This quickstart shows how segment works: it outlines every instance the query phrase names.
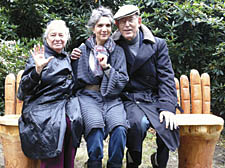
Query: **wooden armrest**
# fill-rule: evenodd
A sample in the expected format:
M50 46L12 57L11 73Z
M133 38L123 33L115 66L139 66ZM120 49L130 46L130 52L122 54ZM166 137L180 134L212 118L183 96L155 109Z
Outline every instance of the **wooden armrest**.
M12 114L10 115L5 115L0 117L0 125L17 126L18 126L18 120L21 115L18 115Z
M224 125L224 120L220 117L210 114L176 114L177 120L179 126L183 126L200 125Z

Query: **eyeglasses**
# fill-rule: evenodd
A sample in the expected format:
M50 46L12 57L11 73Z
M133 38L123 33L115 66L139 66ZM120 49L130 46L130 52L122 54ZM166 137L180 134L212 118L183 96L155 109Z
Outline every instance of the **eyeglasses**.
M130 24L133 24L137 18L137 16L133 16L129 17L123 18L119 20L119 24L122 26L126 25L127 21L129 25Z

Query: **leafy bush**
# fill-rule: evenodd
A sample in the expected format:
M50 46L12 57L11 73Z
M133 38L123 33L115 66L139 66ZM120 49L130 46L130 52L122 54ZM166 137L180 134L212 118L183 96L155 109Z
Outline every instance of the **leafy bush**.
M25 64L27 60L31 46L38 43L40 41L37 41L34 39L28 41L27 39L22 39L24 40L23 42L18 40L19 41L3 41L3 39L0 43L0 63L1 61L0 68L0 115L4 114L3 113L4 105L4 89L5 79L6 75L10 73L14 73L15 75L21 70L25 68Z
M18 36L17 35L14 30L15 30L17 26L13 24L10 24L7 16L7 11L4 7L0 7L0 24L1 22L0 29L0 39L4 39L5 40L10 39L14 39Z

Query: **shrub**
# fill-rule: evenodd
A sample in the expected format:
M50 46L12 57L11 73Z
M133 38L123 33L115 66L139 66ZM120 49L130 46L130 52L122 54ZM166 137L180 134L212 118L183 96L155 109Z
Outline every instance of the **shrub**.
M23 42L18 40L19 41L6 41L2 40L0 43L0 63L1 61L0 68L0 115L4 114L3 113L4 105L4 87L5 79L6 75L10 73L14 73L15 75L21 70L25 68L25 64L27 60L29 53L30 48L35 44L40 42L34 39L31 40L23 39Z

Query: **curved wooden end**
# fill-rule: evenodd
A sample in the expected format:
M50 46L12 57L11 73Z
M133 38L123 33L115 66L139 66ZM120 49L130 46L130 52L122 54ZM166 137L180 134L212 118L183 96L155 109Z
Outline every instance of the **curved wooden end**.
M21 114L22 110L23 102L17 98L16 99L16 114ZM24 71L25 70L20 70L17 75L16 88L16 94L18 91L19 85L22 75Z
M185 114L189 114L190 112L190 97L189 82L188 77L186 75L182 75L180 78L180 87L181 99L181 103L182 109L183 109Z
M200 76L198 71L194 69L192 69L190 73L190 77L191 91L191 96L192 112L190 113L197 114L201 114L202 112L202 98L201 81Z
M202 96L202 112L205 114L210 114L210 104L211 100L210 91L210 77L207 73L203 73L201 76L201 80Z
M224 120L220 117L215 116L211 114L179 114L177 115L176 115L180 129L180 145L178 150L179 160L179 168L211 168L212 166L212 162L216 144L218 140L224 124Z
M24 154L21 148L21 143L19 133L18 125L18 121L19 115L7 115L0 117L0 136L2 147L3 154L4 156L5 168L39 168L40 166L40 161L27 158Z
M174 78L176 86L177 94L177 102L180 106L180 89L179 80L176 78ZM180 112L177 108L176 110L176 114L180 114Z
M16 104L15 95L15 81L16 79L14 74L12 73L11 73L7 75L5 81L5 114L15 114L15 108Z

